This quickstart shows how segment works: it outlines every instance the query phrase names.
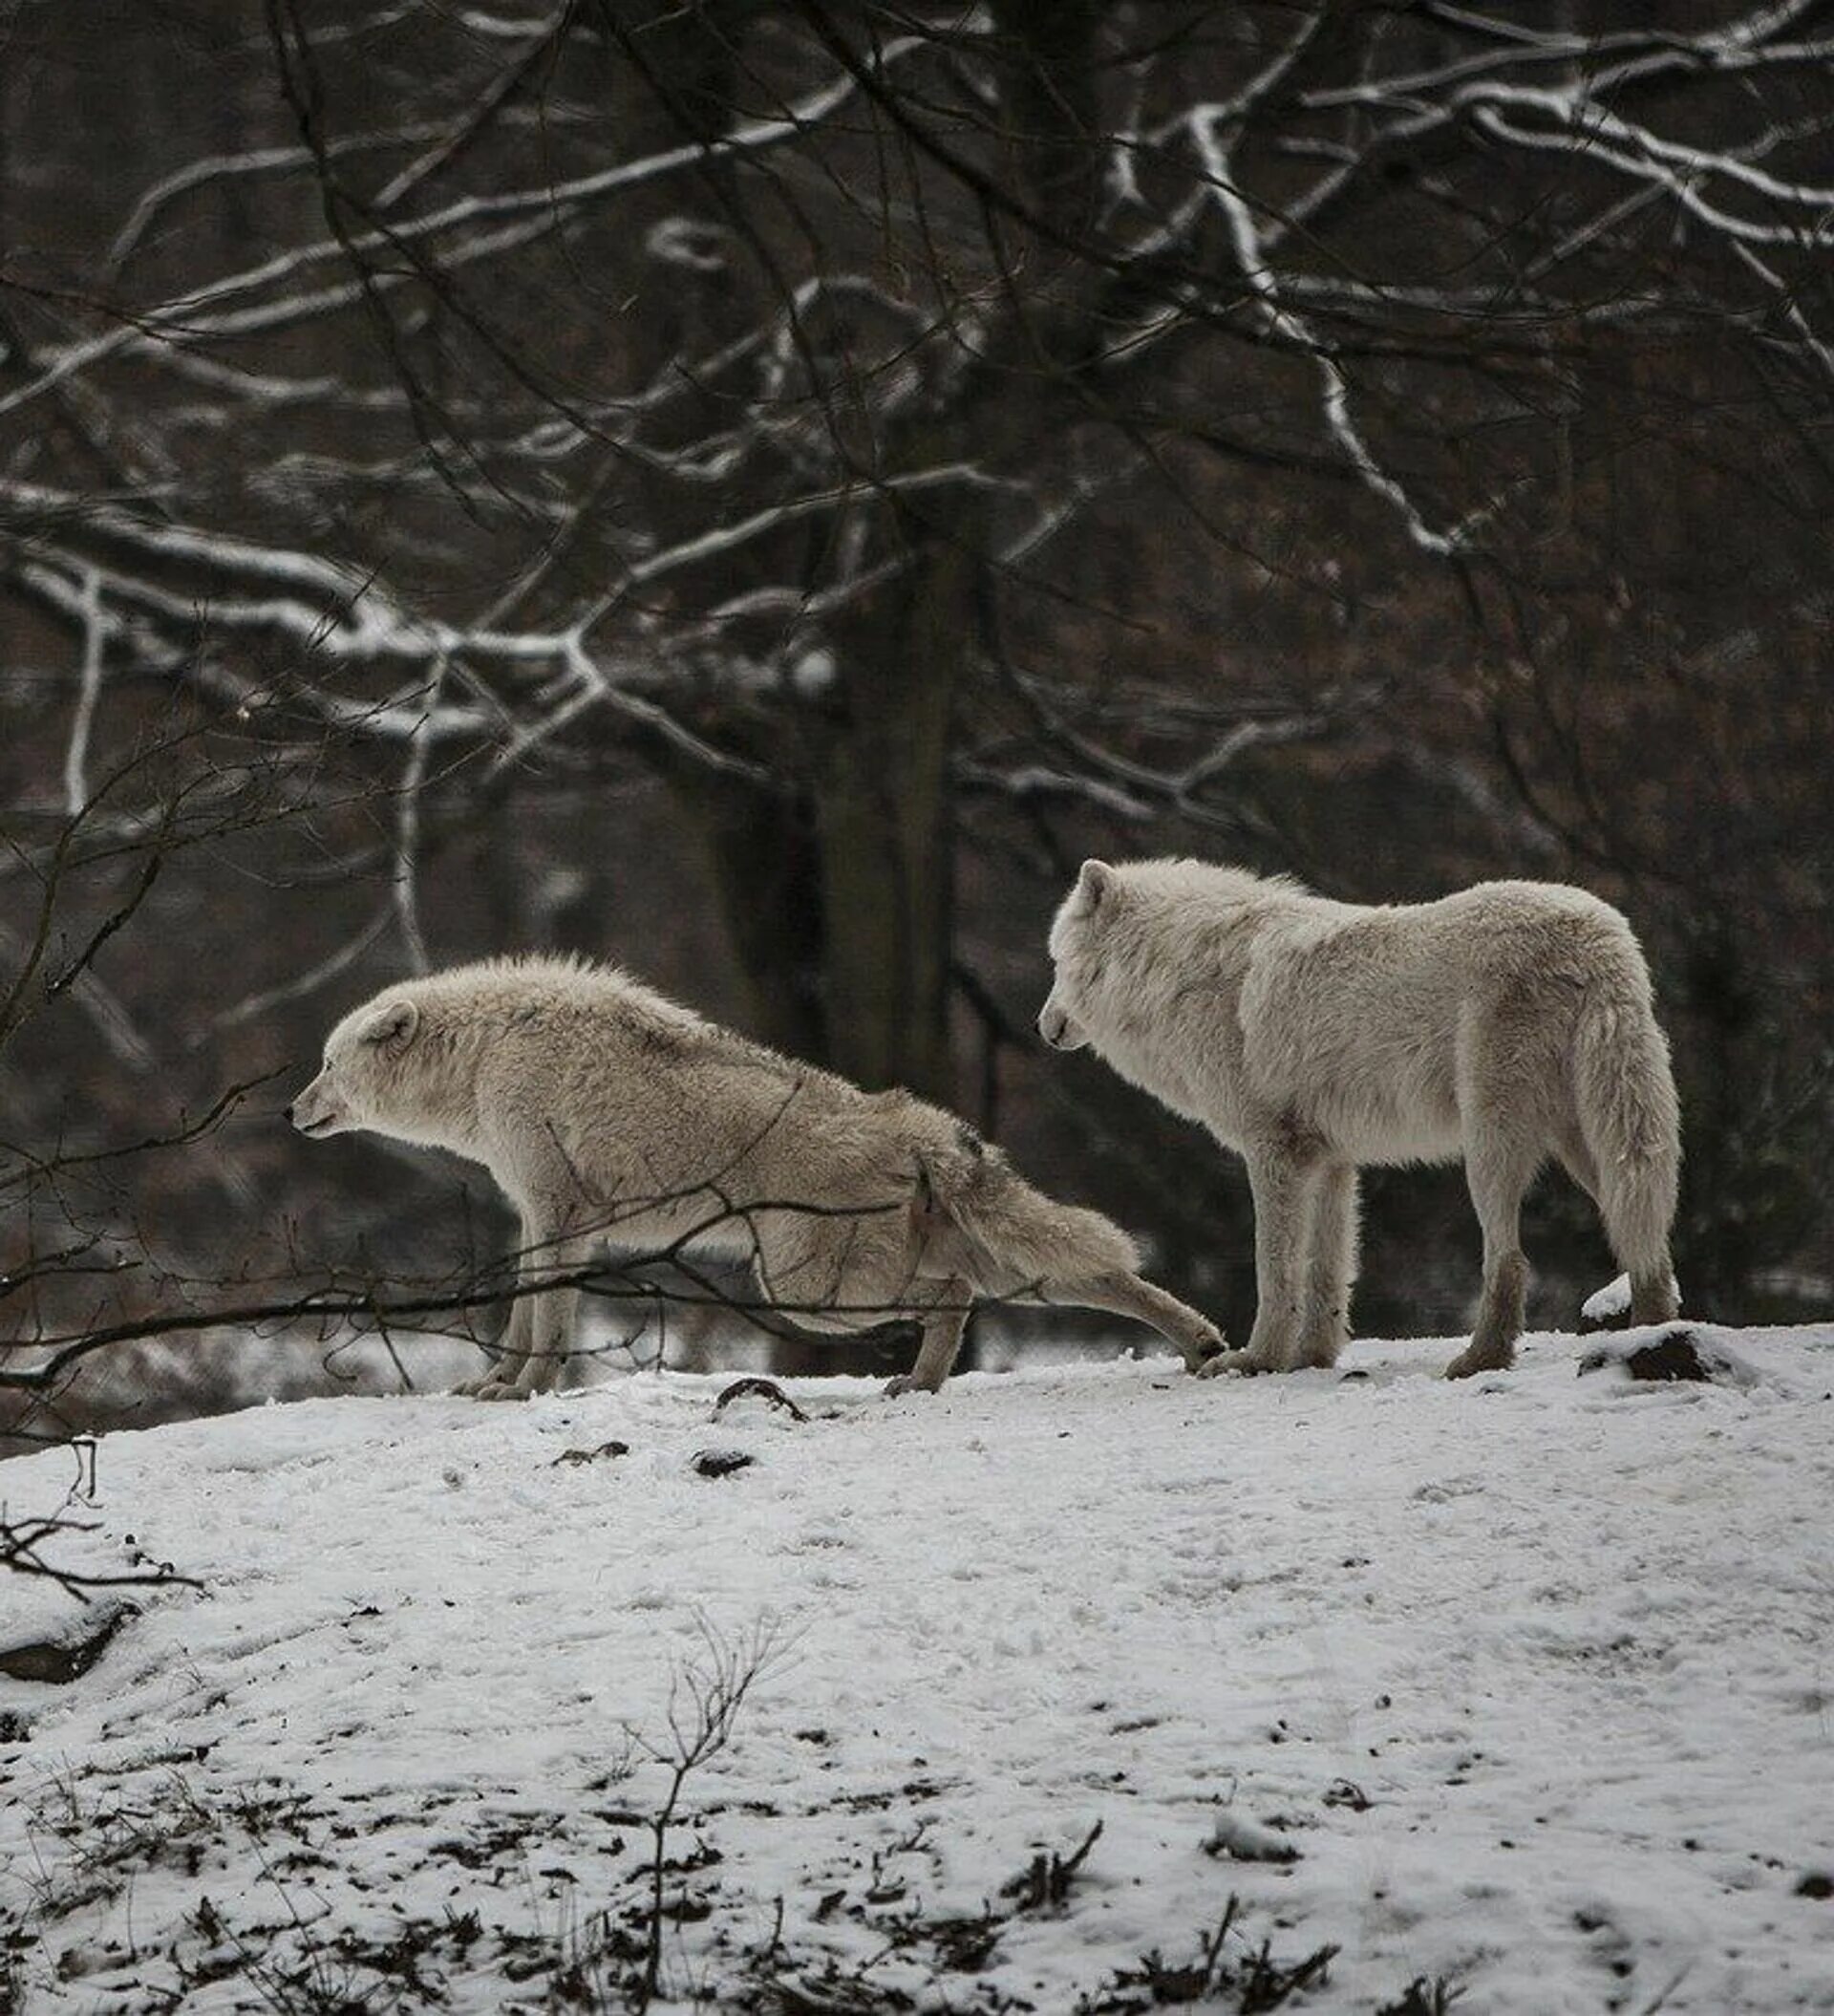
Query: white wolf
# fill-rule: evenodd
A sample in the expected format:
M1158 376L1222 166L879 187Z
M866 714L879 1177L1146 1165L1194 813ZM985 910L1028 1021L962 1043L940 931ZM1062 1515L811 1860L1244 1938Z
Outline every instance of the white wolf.
M684 1243L750 1259L763 1298L820 1332L850 1333L906 1317L923 1325L914 1369L887 1390L937 1390L949 1374L976 1292L1087 1306L1133 1317L1165 1334L1193 1370L1223 1342L1201 1315L1139 1277L1132 1241L1105 1217L1047 1199L954 1117L900 1090L874 1094L717 1027L617 972L568 960L528 957L468 966L395 985L344 1019L328 1037L322 1069L288 1110L295 1127L315 1137L359 1128L450 1150L486 1166L522 1216L521 1280L500 1362L463 1389L484 1398L515 1397L553 1386L568 1353L579 1291L564 1284L537 1295L538 1283L578 1272L601 1242L651 1248Z
M1462 1160L1483 1238L1483 1285L1472 1342L1447 1369L1454 1378L1510 1364L1522 1326L1527 1268L1518 1241L1521 1198L1550 1154L1592 1195L1631 1286L1633 1321L1666 1321L1679 1307L1668 1249L1680 1157L1677 1101L1643 956L1624 917L1579 889L1528 882L1488 883L1425 905L1364 907L1320 898L1290 881L1184 859L1120 865L1087 862L1051 927L1056 981L1038 1020L1042 1036L1061 1050L1091 1045L1119 1072L1245 1155L1254 1204L1258 1310L1248 1347L1204 1367L1278 1370L1333 1363L1345 1339L1355 1255L1357 1166Z

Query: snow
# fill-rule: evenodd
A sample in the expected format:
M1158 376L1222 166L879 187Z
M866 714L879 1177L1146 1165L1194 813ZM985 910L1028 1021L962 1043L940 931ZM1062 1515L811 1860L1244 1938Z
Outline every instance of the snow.
M1582 1319L1589 1324L1601 1327L1621 1321L1630 1316L1631 1305L1631 1284L1628 1274L1621 1274L1586 1299L1582 1306Z
M203 1587L151 1591L90 1671L65 1686L0 1679L0 2008L11 1965L23 2011L629 2007L607 1984L640 1964L658 1813L700 1692L763 1656L722 1748L686 1774L666 1836L659 2007L1144 2009L1150 1970L1196 1963L1236 1898L1224 1957L1340 1950L1294 2006L1376 2011L1418 1980L1460 1988L1471 2012L1829 2010L1833 2000L1834 1652L1834 1325L1732 1332L1692 1325L1703 1361L1730 1382L1644 1383L1624 1361L1652 1332L1627 1332L1585 1376L1574 1339L1532 1336L1512 1373L1444 1383L1453 1341L1354 1344L1335 1372L1196 1383L1168 1361L1030 1365L887 1403L864 1382L787 1382L810 1419L747 1397L714 1413L723 1378L648 1372L512 1410L428 1397L302 1402L103 1440L94 1533L67 1538L64 1557L113 1570L136 1555L172 1561ZM87 1619L49 1584L0 1577L0 1649ZM0 1492L15 1519L63 1502L72 1460L54 1450L0 1469ZM710 1450L754 1460L716 1477L694 1466Z

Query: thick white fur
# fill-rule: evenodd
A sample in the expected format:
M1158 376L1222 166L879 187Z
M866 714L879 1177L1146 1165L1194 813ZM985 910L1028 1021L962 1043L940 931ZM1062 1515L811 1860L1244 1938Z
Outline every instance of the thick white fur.
M1641 951L1621 913L1574 887L1525 882L1486 883L1429 904L1367 908L1321 898L1290 881L1187 860L1086 865L1051 928L1056 980L1038 1025L1057 1048L1092 1045L1116 1070L1245 1155L1254 1201L1258 1311L1248 1348L1205 1367L1277 1370L1333 1363L1346 1336L1356 1244L1356 1169L1362 1165L1462 1160L1483 1236L1483 1286L1471 1345L1448 1368L1453 1377L1509 1365L1522 1325L1527 1268L1518 1241L1520 1201L1538 1169L1551 1155L1595 1198L1615 1255L1631 1278L1634 1321L1664 1321L1679 1307L1668 1249L1680 1158L1677 1101Z
M289 1110L296 1126L315 1137L358 1128L451 1150L486 1166L522 1216L522 1288L579 1270L599 1244L650 1248L680 1242L750 1259L763 1298L816 1330L846 1334L904 1317L920 1319L924 1335L913 1371L891 1388L935 1390L949 1375L976 1292L1103 1308L1145 1321L1169 1338L1193 1369L1223 1343L1204 1318L1139 1277L1133 1243L1105 1217L1047 1199L959 1120L900 1090L873 1095L714 1025L619 973L574 961L529 957L463 967L394 986L343 1019L327 1040L323 1067ZM571 1341L578 1289L519 1294L499 1362L466 1389L491 1399L545 1390L557 1382Z

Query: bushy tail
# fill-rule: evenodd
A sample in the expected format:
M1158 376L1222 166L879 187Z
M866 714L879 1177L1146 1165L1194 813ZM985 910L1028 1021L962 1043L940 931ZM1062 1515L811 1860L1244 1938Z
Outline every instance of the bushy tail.
M1600 1210L1616 1257L1631 1277L1635 1321L1663 1320L1676 1313L1677 1301L1670 1261L1669 1237L1676 1204L1680 1159L1679 1112L1666 1040L1654 1018L1647 972L1632 943L1610 975L1595 982L1578 1024L1575 1059L1576 1089L1581 1127L1597 1168Z
M1072 1281L1137 1270L1140 1256L1132 1240L1115 1223L1094 1211L1056 1203L1023 1180L999 1150L985 1146L965 1130L961 1146L952 1151L924 1153L921 1161L934 1205L989 1262L991 1274L1013 1277L1013 1284Z

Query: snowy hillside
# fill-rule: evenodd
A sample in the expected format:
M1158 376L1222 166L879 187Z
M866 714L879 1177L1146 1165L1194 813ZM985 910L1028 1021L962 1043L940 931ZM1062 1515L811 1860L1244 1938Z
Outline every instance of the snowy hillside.
M1695 1333L1715 1383L1640 1383L1615 1362L1581 1376L1586 1342L1534 1336L1515 1373L1447 1385L1448 1343L1356 1344L1337 1372L1198 1383L1167 1361L1027 1369L887 1404L862 1383L794 1385L807 1421L750 1396L714 1414L724 1380L652 1374L514 1409L442 1399L308 1402L105 1441L96 1532L64 1551L93 1567L168 1559L203 1586L146 1593L90 1671L64 1685L0 1678L0 2010L640 2009L690 2008L1108 2012L1174 2005L1423 2012L1827 2011L1834 1988L1834 1328ZM0 1654L71 1624L77 1608L48 1584L0 1577ZM54 1510L73 1466L60 1451L0 1468L11 1515ZM676 1774L703 1727L715 1723L713 1755Z

